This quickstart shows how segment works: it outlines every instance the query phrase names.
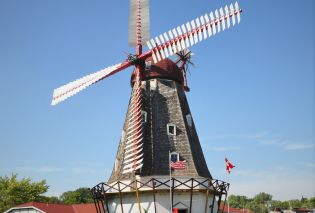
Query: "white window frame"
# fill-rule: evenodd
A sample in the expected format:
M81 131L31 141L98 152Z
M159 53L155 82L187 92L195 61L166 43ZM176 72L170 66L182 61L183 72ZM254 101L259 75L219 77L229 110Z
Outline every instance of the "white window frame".
M153 61L146 61L145 64L145 71L150 71L151 70L152 62Z
M143 123L147 122L147 112L143 110L142 109L141 113L142 118L145 118L143 119L142 120Z
M179 153L175 152L171 152L169 157L170 159L169 158L170 162L172 158L171 159L172 155L176 155L177 160L174 162L179 161Z
M167 126L167 135L172 136L176 136L176 125L172 123L168 123ZM174 129L174 133L171 133L170 131L170 127L173 127Z

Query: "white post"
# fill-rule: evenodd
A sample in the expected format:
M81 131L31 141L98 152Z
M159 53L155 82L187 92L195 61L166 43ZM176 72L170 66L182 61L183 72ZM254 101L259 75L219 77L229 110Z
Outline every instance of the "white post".
M169 166L170 180L170 213L172 213L173 210L172 205L172 187L171 183L172 185L171 176L171 159L170 150L169 153Z
M228 213L230 212L229 209L229 199L228 202Z
M226 196L227 196L228 212L229 213L230 212L229 209L230 211L229 206L229 202L228 191ZM229 180L228 175L229 175L227 170L226 170L227 180L229 184ZM226 161L224 165L225 169L226 169ZM227 159L226 156L225 159Z

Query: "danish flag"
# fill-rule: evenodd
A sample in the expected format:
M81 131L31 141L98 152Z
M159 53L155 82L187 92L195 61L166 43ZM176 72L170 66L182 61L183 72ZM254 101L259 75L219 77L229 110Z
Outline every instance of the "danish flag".
M225 163L227 172L230 174L231 170L235 167L226 157L225 159Z

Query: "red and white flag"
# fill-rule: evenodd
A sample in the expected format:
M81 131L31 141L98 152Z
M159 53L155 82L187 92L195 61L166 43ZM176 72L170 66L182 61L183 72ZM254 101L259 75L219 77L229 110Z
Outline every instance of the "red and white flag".
M226 157L225 159L225 163L227 172L230 174L231 170L235 167Z
M170 165L170 167L174 169L179 169L177 170L185 169L186 163L185 159L184 161L180 161L172 162L171 160Z

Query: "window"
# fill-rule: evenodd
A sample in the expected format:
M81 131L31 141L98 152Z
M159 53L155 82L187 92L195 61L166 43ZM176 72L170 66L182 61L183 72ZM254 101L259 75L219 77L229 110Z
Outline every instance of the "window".
M125 132L126 131L122 130L121 135L121 141L123 142L125 138Z
M177 162L179 159L179 154L175 152L172 152L170 155L170 161L173 162Z
M142 119L143 124L144 123L147 122L147 112L145 111L141 111Z
M118 159L116 157L114 165L115 171L117 171L118 165Z
M146 61L145 64L145 71L150 71L151 70L151 66L152 62L150 61Z
M187 114L186 117L187 122L189 127L192 127L192 118L191 114Z
M157 79L151 79L150 82L150 89L152 90L156 90L157 86Z
M167 134L170 136L176 136L176 125L174 124L170 123L168 124L167 125Z

